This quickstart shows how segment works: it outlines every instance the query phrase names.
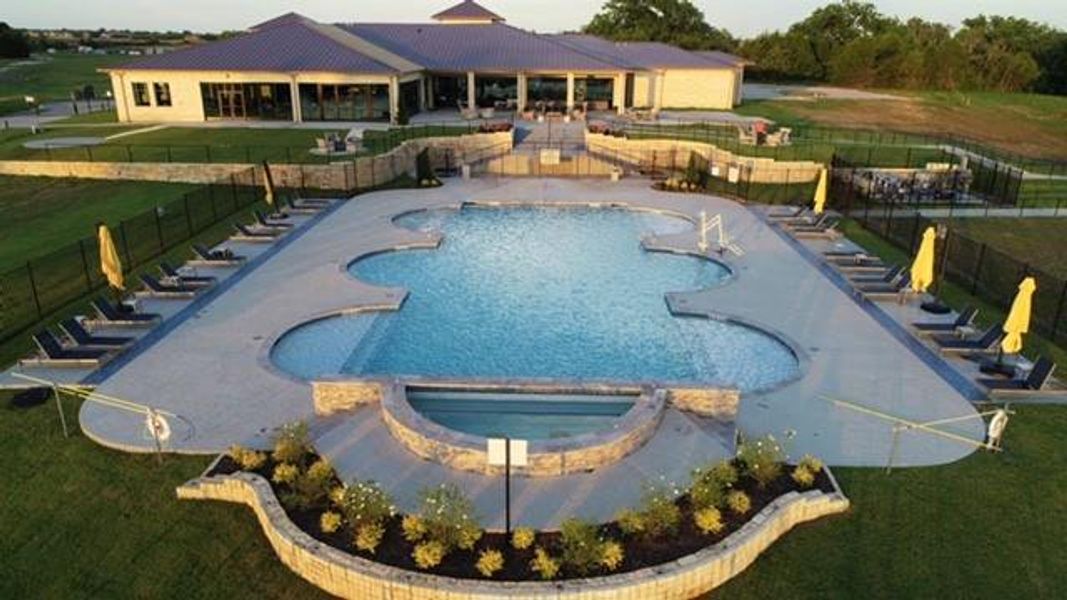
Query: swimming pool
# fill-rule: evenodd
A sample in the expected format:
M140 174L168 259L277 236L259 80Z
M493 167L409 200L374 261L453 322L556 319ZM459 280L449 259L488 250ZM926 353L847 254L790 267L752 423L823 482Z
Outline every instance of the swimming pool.
M466 207L461 210L412 213L397 220L398 225L415 229L439 229L445 236L439 249L390 252L364 257L348 267L353 276L376 285L406 287L410 293L401 310L338 316L307 323L285 334L272 349L272 360L285 371L304 379L340 374L367 376L416 376L436 378L531 378L682 383L735 386L743 390L762 389L796 376L799 365L791 350L775 336L734 322L671 316L663 297L666 292L693 290L719 285L732 275L724 265L697 257L644 251L639 242L644 235L678 233L693 227L688 221L666 215L615 209Z

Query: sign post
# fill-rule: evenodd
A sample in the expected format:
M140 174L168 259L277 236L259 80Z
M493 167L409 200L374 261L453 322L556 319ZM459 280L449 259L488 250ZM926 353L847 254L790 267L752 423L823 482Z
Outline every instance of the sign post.
M511 528L510 491L510 473L512 465L519 466L526 466L528 461L527 450L528 440L505 438L487 438L487 463L491 466L504 466L505 488L505 534L510 536Z

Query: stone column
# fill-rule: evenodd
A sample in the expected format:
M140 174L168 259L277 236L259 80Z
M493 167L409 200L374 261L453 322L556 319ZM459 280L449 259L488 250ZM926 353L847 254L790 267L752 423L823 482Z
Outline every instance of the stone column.
M399 82L398 77L392 75L389 79L389 91L390 113L390 120L393 125L397 124L398 120L400 103Z
M290 86L290 91L292 106L292 113L294 122L299 123L303 122L302 113L302 107L300 102L299 87L295 74L291 79Z
M615 75L613 83L613 102L618 114L623 114L626 108L625 104L626 98L626 73L619 73Z
M527 89L528 83L526 74L520 72L517 76L517 86L516 90L517 96L517 112L521 113L526 110L527 94Z
M476 78L474 72L467 72L467 109L476 109Z
M427 80L421 76L418 82L418 102L420 111L426 111L428 108L426 86Z
M575 97L575 79L573 73L568 72L566 76L566 102L567 110L570 111L574 109Z
M655 72L653 89L653 109L657 111L662 109L664 79L664 75L662 71Z

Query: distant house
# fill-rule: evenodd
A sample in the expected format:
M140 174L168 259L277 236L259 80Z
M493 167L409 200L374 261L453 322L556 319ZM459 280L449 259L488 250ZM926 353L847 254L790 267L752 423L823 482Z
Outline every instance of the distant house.
M441 108L504 106L522 111L534 102L599 110L686 108L728 109L740 103L744 61L727 54L691 52L663 43L614 42L583 34L536 34L506 24L505 19L472 1L466 1L433 15L431 24L357 23L324 24L292 12L254 26L239 36L144 58L105 70L110 75L120 121L199 121L215 119L260 119L310 121L396 120L401 110L409 114Z

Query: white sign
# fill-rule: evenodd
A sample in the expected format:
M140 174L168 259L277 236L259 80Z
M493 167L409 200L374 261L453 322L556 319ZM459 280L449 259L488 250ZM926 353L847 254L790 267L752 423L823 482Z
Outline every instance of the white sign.
M490 466L502 466L506 465L507 459L507 444L508 440L505 438L487 438L487 461ZM510 461L512 466L526 466L528 462L528 444L527 440L513 439L510 442Z
M542 149L540 153L540 163L544 165L559 165L561 160L561 154L559 149Z
M728 176L727 178L730 183L737 183L740 178L740 168L736 166L730 166L728 170Z

